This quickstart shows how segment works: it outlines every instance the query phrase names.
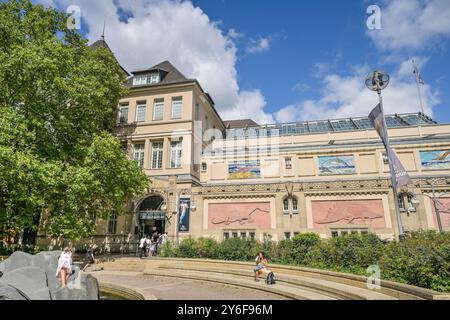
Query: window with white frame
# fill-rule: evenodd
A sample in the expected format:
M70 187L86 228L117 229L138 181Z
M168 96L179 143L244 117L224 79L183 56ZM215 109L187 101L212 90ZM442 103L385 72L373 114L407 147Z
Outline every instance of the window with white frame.
M298 212L298 202L296 198L292 198L292 210L294 213Z
M157 142L153 142L152 145L152 152L151 165L151 169L162 169L163 157L163 142L161 141Z
M147 76L146 74L144 75L137 75L133 77L133 84L134 86L145 85L147 84Z
M147 81L150 84L156 84L160 82L160 78L159 73L153 73L148 76Z
M182 118L183 102L182 97L177 97L172 99L172 107L171 118L174 119L180 119Z
M145 85L150 84L156 84L160 82L160 77L159 73L155 72L155 73L148 74L136 75L133 78L133 86Z
M287 198L283 200L283 211L286 213L290 212L289 211L289 199Z
M124 106L120 106L118 116L118 123L120 124L124 124L128 122L128 120L129 106L127 105L122 105Z
M207 163L203 162L201 168L202 168L202 172L206 172L207 170Z
M285 238L286 240L290 240L291 238L291 234L292 233L288 232L283 233L285 234Z
M160 99L154 101L153 122L154 121L159 121L163 120L164 116L164 100Z
M141 143L139 144L135 144L134 147L134 160L138 162L140 168L143 168L144 166L145 145L146 144Z
M117 231L117 216L115 215L111 217L110 218L108 221L108 233L113 234L115 234Z
M298 205L298 201L296 197L285 197L287 198L283 199L283 210L284 214L288 214L293 213L291 214L296 214L299 212Z
M182 141L171 141L170 149L170 168L181 168L182 164L181 165L182 155Z
M139 122L145 122L146 110L146 103L145 101L141 101L137 103L136 114L136 121Z

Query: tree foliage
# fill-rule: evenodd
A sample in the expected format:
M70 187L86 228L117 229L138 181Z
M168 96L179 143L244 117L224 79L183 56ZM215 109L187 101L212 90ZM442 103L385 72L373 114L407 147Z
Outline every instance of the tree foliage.
M87 45L87 40L73 30L67 28L67 15L54 9L32 4L30 0L12 0L0 5L0 226L3 231L36 227L42 217L46 218L43 225L50 236L77 239L93 234L95 228L94 217L106 218L123 212L126 200L143 191L148 181L135 162L129 161L121 150L120 143L113 135L117 101L127 92L124 86L125 76L109 50L101 48L95 50Z

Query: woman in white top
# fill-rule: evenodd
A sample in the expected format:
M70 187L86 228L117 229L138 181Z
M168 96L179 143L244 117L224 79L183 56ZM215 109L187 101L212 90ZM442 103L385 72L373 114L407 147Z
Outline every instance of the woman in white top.
M67 280L70 274L72 266L72 252L70 248L68 247L67 246L61 254L58 260L58 265L56 275L58 277L60 277L61 281L61 287L64 288L67 284Z

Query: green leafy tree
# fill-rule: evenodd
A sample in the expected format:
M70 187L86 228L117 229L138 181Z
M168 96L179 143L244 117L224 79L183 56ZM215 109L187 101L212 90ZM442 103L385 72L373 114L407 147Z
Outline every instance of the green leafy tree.
M125 75L109 50L102 48L94 49L88 46L85 38L67 27L67 15L54 9L32 4L30 0L13 0L0 4L0 230L5 233L9 230L37 229L38 224L43 226L50 236L77 239L94 234L95 228L94 217L107 218L124 212L126 200L143 192L149 181L134 161L129 161L121 149L120 143L113 135L117 104L120 97L126 94Z

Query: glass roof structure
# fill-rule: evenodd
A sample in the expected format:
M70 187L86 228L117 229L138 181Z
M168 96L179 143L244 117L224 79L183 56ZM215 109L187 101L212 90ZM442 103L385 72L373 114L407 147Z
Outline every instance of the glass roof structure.
M296 123L276 124L241 128L227 129L226 134L227 138L238 138L264 136L282 136L317 133L338 132L351 131L370 130L374 128L367 117L361 117L357 118L333 119L328 120L308 121ZM386 120L386 124L388 128L414 127L419 126L434 125L438 123L421 112L416 114L398 114L385 116Z

